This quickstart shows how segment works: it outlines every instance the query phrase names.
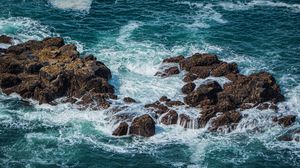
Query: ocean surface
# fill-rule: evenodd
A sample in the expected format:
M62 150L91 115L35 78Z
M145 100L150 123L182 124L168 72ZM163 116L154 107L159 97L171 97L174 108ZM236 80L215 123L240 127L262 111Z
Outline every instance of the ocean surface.
M183 99L179 88L184 84L181 80L183 74L163 79L154 75L159 69L164 58L181 54L188 56L197 52L207 52L216 54L225 61L238 63L241 73L248 74L263 70L271 72L279 83L286 98L279 106L278 114L292 114L297 116L297 120L291 127L285 128L272 123L273 110L259 111L253 108L242 112L249 116L243 119L232 133L208 133L205 128L196 130L183 128L179 126L166 126L158 124L156 128L156 135L150 138L134 137L113 137L111 133L115 126L109 122L109 117L104 110L96 111L91 110L79 111L70 104L61 104L54 106L44 104L40 105L32 100L28 103L22 101L18 95L5 95L0 92L0 168L24 167L28 168L57 167L143 167L186 167L190 168L203 167L215 168L228 167L255 168L260 167L277 168L300 167L300 142L293 141L285 142L277 139L291 130L300 128L300 0L204 0L200 1L186 0L117 0L113 1L105 0L0 0L0 33L15 37L17 43L32 39L39 40L49 36L59 36L65 38L68 43L75 43L82 55L93 54L112 70L113 76L111 82L115 87L118 97L130 96L141 102L122 112L147 113L143 108L143 104L152 102L164 95L176 100ZM197 112L183 110L180 112L192 115ZM220 82L226 82L225 78L215 78ZM115 104L121 103L115 100Z

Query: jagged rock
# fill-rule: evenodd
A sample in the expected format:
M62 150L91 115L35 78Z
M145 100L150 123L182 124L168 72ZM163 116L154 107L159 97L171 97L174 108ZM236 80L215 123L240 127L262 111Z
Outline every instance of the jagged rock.
M231 111L233 112L226 112L223 114L219 116L215 119L213 120L212 125L209 129L212 131L215 131L219 128L223 126L227 126L229 129L229 131L232 130L241 119L242 117L240 113L235 111Z
M126 103L136 103L137 101L135 99L128 97L126 97L122 100Z
M4 54L0 58L0 75L1 87L4 93L9 94L15 92L19 94L24 98L32 98L37 100L41 103L51 103L54 99L67 96L69 101L72 97L79 98L86 96L83 100L82 104L94 103L96 98L102 107L103 106L107 107L109 103L106 101L114 92L114 88L107 82L111 77L111 72L104 64L94 59L83 59L79 57L79 53L76 49L76 46L71 44L65 45L63 39L58 37L46 38L44 40L40 41L31 40L17 45L10 46ZM86 95L88 93L92 98L88 98ZM8 78L7 79L7 75L12 77ZM102 95L107 94L107 96Z
M179 68L176 66L172 67L166 69L162 72L158 72L154 75L156 76L167 77L177 74L179 74L180 73Z
M125 122L121 122L118 127L114 130L112 135L116 136L120 136L127 135L129 125L128 127L128 124Z
M176 124L178 119L178 115L176 111L175 110L171 110L167 112L161 119L161 123L166 124L164 125L169 125Z
M184 105L184 103L180 101L168 101L167 100L166 105L170 107L176 106L180 106Z
M196 90L189 94L184 98L185 103L191 106L196 106L200 104L201 102L202 101L207 99L215 101L217 97L217 93L221 91L222 91L222 87L215 81L209 81L208 83L200 85Z
M296 118L296 116L292 115L287 115L289 116L285 116L280 118L275 117L273 120L275 122L277 122L281 125L285 127L287 127L291 125L295 122Z
M7 44L12 44L12 42L13 38L5 35L1 35L0 38L0 43Z
M147 104L143 107L148 108L154 109L155 113L159 115L166 113L169 109L168 107L162 104L158 101L155 102L150 104Z
M195 87L196 87L195 83L190 82L190 83L185 84L182 88L181 90L183 92L181 93L188 94L194 91Z
M153 136L155 133L155 121L147 114L140 116L135 118L132 122L129 133L133 135L138 135L142 136L147 137Z
M166 102L170 101L170 98L169 100L167 96L163 96L158 100L161 102Z
M194 128L194 127L195 121L194 123L193 119L191 119L188 115L182 114L180 114L179 117L179 123L182 127L187 128Z
M197 79L199 77L195 74L189 73L187 73L184 78L183 81L186 82L191 82Z
M181 55L179 56L167 58L163 60L163 63L178 63L183 60L184 60L184 57Z
M218 56L207 54L202 54L196 53L196 54L181 61L180 60L180 65L182 69L189 71L190 71L192 67L199 66L209 66L213 64L219 63L220 62L217 57Z
M236 63L227 63L223 62L219 65L217 66L219 67L214 68L211 72L212 76L221 77L219 76L224 76L230 73L238 73L239 71L238 72L238 67Z

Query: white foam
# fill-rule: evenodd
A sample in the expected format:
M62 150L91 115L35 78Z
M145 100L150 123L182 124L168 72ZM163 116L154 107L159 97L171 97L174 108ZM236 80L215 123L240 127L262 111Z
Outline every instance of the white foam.
M217 5L221 6L224 10L234 11L232 10L248 10L254 7L259 6L269 7L286 8L290 9L294 12L300 12L300 4L290 4L283 2L276 1L276 2L268 0L253 0L249 2L241 2L239 1L235 3L231 2L221 2Z
M20 40L20 42L24 42L28 40L40 40L46 37L50 36L54 36L55 34L50 31L47 26L45 26L36 21L29 18L23 17L12 17L8 18L0 18L0 34L5 34L13 37Z
M72 10L83 11L88 12L90 9L92 4L92 0L49 0L49 1L54 7L65 10Z

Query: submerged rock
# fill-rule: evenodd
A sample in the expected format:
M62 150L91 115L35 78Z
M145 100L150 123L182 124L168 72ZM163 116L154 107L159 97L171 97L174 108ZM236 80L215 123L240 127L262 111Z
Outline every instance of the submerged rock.
M295 122L296 118L296 116L294 115L288 115L286 116L278 118L276 117L272 120L275 122L279 122L277 123L283 126L283 127L287 127L291 125Z

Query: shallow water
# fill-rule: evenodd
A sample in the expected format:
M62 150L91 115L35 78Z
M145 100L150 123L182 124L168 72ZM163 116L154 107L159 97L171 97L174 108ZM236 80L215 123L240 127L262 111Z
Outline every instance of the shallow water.
M291 128L282 128L272 123L271 118L274 112L266 110L262 112L252 109L242 112L249 115L243 119L236 130L230 133L207 133L206 128L198 130L186 129L179 126L169 126L157 125L156 130L157 134L151 138L129 137L117 138L110 135L114 127L105 111L78 110L70 104L60 104L56 106L40 105L33 101L29 104L20 100L17 95L6 96L0 93L0 167L300 167L300 143L293 141L287 143L276 139L290 130L300 127L300 9L300 2L296 0L247 0L185 1L174 0L156 1L149 0L145 1L71 0L37 0L8 0L0 4L0 33L15 37L19 43L31 39L41 39L48 36L61 36L69 43L75 43L82 55L92 53L112 70L114 78L110 81L115 87L119 97L130 96L142 102L122 112L147 113L142 107L144 103L156 101L162 94L174 99L181 99L180 87L182 86L181 74L174 77L162 79L154 75L160 67L163 58L180 54L188 56L197 52L208 52L218 54L223 61L237 62L242 73L247 74L263 70L273 73L287 99L279 105L279 114L293 114L299 116L296 122ZM196 111L180 109L180 112L195 115ZM227 81L219 77L218 81ZM117 100L114 104L121 103Z

